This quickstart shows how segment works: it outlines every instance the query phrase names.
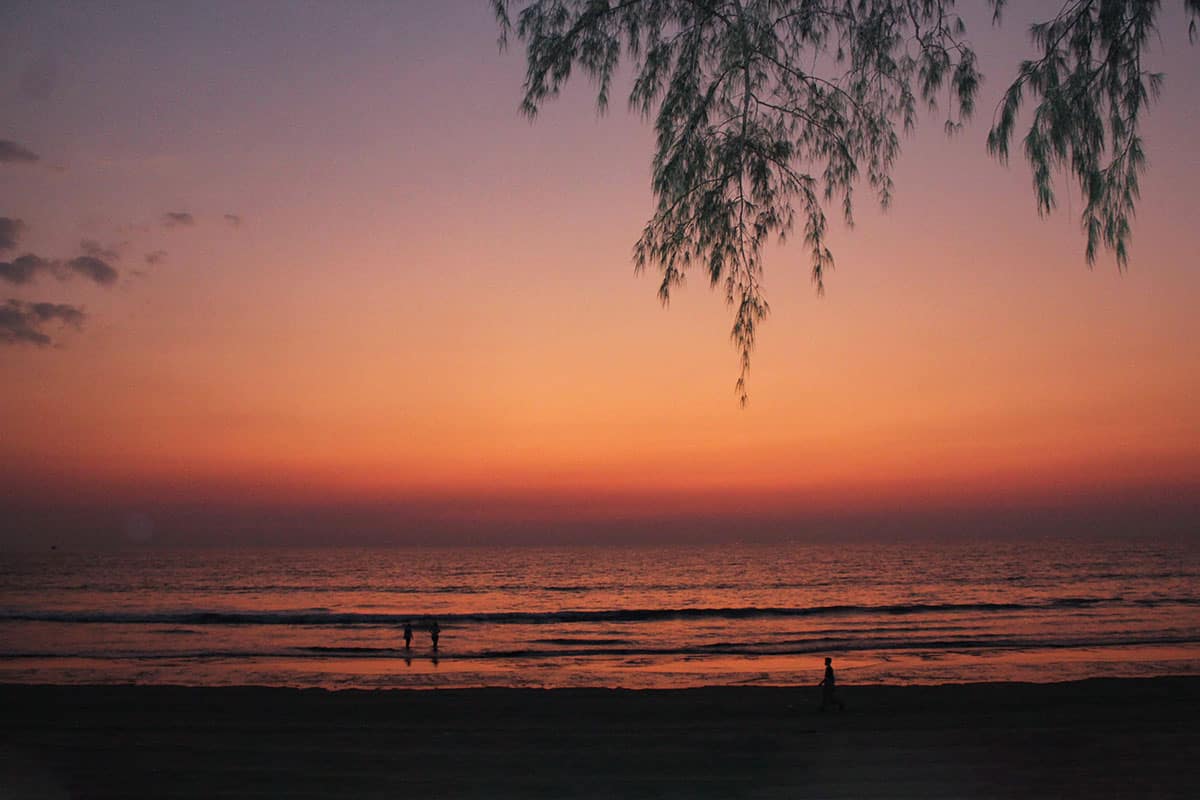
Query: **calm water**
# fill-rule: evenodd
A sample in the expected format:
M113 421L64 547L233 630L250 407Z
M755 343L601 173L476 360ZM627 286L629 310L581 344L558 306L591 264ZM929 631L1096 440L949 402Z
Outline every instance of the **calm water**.
M1092 676L1200 674L1200 545L1195 542L1069 542L1046 542L598 548L352 549L0 554L0 681L291 685L328 687L537 686L677 687L710 684L812 684L820 679L823 656L832 655L843 683L924 683L993 680L1055 681ZM435 616L442 628L441 651L434 658L425 624ZM411 618L417 633L407 658L399 629Z

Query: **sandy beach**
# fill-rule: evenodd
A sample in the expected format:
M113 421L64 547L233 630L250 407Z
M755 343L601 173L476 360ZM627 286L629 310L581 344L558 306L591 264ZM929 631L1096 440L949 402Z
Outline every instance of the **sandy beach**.
M1200 677L1045 684L987 684L926 687L845 687L846 713L817 713L814 688L717 688L670 691L485 689L426 691L352 691L114 686L0 686L3 727L0 749L0 797L47 797L763 797L1191 797L1200 780Z

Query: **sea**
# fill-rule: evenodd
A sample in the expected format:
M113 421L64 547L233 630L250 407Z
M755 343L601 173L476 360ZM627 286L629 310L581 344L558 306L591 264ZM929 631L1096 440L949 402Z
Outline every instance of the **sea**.
M927 684L999 681L1050 682L1095 677L1200 674L1200 538L1157 541L1144 539L732 544L720 545L415 548L203 549L0 553L0 682L287 686L327 688L558 687L678 688L709 685L813 685L822 678L825 657L832 657L841 684ZM406 622L415 632L410 650L401 637ZM428 631L435 620L441 631L436 651Z

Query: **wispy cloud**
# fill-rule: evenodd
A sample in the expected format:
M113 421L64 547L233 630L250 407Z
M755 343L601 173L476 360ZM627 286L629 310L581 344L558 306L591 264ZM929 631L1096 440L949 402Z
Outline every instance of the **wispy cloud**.
M46 51L27 65L20 75L19 84L20 93L26 100L46 100L53 94L58 83L59 72L57 59L52 51Z
M41 158L35 153L21 145L9 140L0 139L0 163L37 163Z
M168 228L187 227L195 225L195 218L190 212L166 212L163 217L163 225Z
M226 213L224 216L225 221L234 227L240 227L243 222L243 218L239 215L230 213Z
M4 217L0 217L0 253L10 250L15 249L21 235L27 227L22 220L13 218Z
M85 239L80 242L80 248L84 255L111 261L115 261L120 259L120 255L119 248L128 242L107 247L106 247L93 240Z
M144 260L147 265L154 266L164 262L168 255L166 251L162 250L157 250L145 255Z
M53 344L53 338L45 331L47 327L57 323L58 327L69 327L81 329L86 318L85 311L73 305L42 302L27 302L9 298L6 304L0 306L0 344L28 344L43 347Z

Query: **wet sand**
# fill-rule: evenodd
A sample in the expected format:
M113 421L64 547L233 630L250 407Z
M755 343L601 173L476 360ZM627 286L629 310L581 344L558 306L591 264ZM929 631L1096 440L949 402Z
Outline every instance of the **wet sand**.
M816 688L713 688L670 691L562 690L327 691L254 688L0 686L0 798L183 797L593 798L1000 797L1194 797L1200 782L1200 683L1200 678L1106 679L1060 684L991 684L927 687L844 687L847 712L818 714Z

